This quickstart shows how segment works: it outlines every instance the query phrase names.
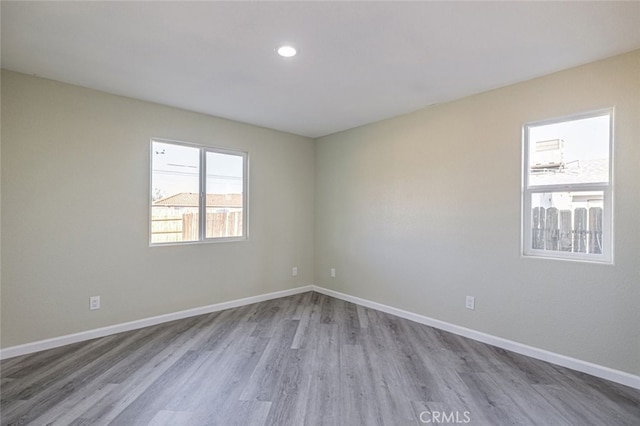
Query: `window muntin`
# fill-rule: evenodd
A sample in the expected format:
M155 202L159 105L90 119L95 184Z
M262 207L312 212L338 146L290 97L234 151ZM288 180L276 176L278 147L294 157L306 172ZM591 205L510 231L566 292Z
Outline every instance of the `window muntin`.
M557 120L527 124L524 128L523 195L523 255L612 263L613 258L612 235L612 160L612 110L608 109Z
M150 245L246 239L247 153L214 148L158 139L151 139L151 196Z

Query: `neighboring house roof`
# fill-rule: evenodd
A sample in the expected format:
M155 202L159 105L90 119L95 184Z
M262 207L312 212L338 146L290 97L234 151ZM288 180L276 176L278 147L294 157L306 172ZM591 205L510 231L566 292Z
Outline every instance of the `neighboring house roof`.
M199 193L179 193L161 199L154 202L152 206L177 207L197 207L199 203ZM207 207L227 208L231 207L236 208L242 208L242 194L206 194L206 203Z
M609 161L606 159L595 159L566 162L563 168L556 169L542 170L535 172L530 175L529 185L564 184L589 183L607 181L609 175L608 171Z

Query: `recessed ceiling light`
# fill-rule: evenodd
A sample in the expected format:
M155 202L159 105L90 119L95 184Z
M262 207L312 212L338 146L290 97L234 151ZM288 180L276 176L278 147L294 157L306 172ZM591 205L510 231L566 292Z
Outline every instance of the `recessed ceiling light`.
M283 57L288 58L295 56L297 54L297 50L292 46L288 45L279 46L276 50L279 55Z

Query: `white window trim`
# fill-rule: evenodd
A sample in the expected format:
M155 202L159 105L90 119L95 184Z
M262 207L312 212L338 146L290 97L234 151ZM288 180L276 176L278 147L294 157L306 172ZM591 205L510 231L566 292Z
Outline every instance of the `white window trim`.
M147 195L149 202L149 246L153 247L177 245L185 245L209 243L249 241L249 156L248 152L235 150L213 146L204 145L170 139L151 137L149 145L149 187ZM200 217L207 217L203 212L207 210L204 204L207 171L206 170L206 156L207 152L217 153L241 156L243 161L243 235L236 237L218 237L206 238L206 220L199 220L199 239L191 241L152 242L152 214L153 202L150 196L153 190L153 151L152 147L154 142L173 144L199 149L200 161L199 192L199 207Z
M522 157L521 172L522 176L521 199L521 256L529 258L538 258L596 263L614 264L614 214L613 210L614 186L614 108L611 107L552 119L526 123L522 130ZM609 170L608 182L570 184L542 185L530 187L528 182L529 176L528 170L529 164L529 128L534 127L600 116L609 114ZM582 253L532 249L532 217L531 194L538 193L564 191L603 191L603 249L601 254Z

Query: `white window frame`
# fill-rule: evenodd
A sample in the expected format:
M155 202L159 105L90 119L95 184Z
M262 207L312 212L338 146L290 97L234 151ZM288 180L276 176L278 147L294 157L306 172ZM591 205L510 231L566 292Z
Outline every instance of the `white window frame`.
M249 240L249 197L248 193L249 171L249 156L248 152L197 144L181 141L152 137L150 140L150 161L149 190L147 195L149 198L149 245L153 247L158 246L183 245L193 244L210 243L245 241ZM155 142L182 146L199 149L199 203L198 210L200 218L206 218L206 192L205 194L207 172L206 167L206 156L209 152L213 153L233 155L241 157L243 161L243 177L242 188L243 192L242 221L242 229L243 235L234 237L206 237L206 220L198 220L199 234L197 240L187 241L152 242L152 225L153 203L152 199L153 187L153 143Z
M613 210L613 192L614 184L613 180L614 128L614 107L582 113L574 114L557 118L527 123L523 126L522 135L522 172L521 223L521 252L524 257L555 259L598 263L613 264L614 256L613 233L614 229ZM609 115L609 153L608 182L542 185L529 186L529 155L530 151L529 130L533 127L602 116ZM603 191L603 213L602 226L603 232L602 253L584 253L537 249L532 248L532 195L536 193L567 192L573 191Z

